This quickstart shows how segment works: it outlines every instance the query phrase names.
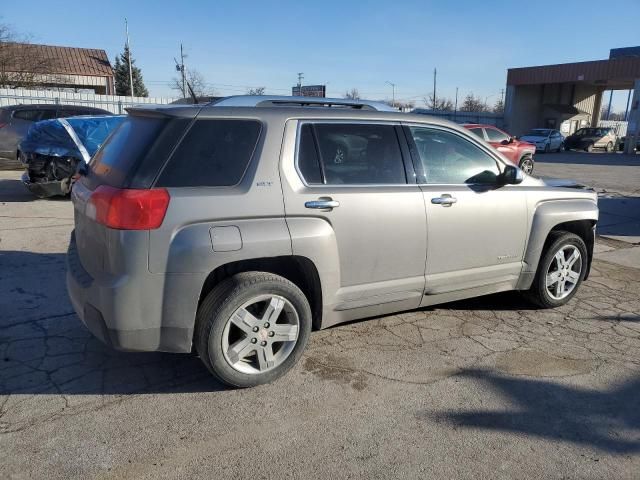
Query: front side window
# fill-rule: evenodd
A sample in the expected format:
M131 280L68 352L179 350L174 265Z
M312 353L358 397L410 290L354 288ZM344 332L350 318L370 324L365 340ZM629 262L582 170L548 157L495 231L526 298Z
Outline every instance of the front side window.
M322 124L303 124L298 151L298 167L307 184L322 183L329 185L400 184L407 183L402 156L395 127L391 125L330 123Z
M508 141L509 140L509 136L499 130L491 128L486 128L486 132L489 140L491 142L501 142L506 140Z
M442 130L423 127L410 127L409 129L421 162L427 184L495 184L500 171L496 161L486 152L471 142L456 134Z
M471 128L470 131L480 138L484 140L485 138L484 139L483 129L481 128Z

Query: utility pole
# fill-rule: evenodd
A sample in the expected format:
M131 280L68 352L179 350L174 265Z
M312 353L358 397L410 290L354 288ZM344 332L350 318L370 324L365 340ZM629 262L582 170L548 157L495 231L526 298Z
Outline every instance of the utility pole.
M126 40L127 49L128 55L129 73L130 85L130 91L131 95L129 96L133 97L134 95L134 89L132 72L131 53L130 43L129 39L128 22L126 16L125 18Z
M434 69L433 89L433 100L434 110L437 110L437 106L436 87L436 83L437 71L435 67Z
M455 99L454 114L454 121L455 119L457 114L458 96L458 87L456 87Z
M392 86L392 106L395 107L395 92L396 84L389 81L384 82L389 85Z
M504 110L505 100L505 89L501 89L501 96L503 108Z
M183 46L181 42L180 46L181 56L181 65L182 85L183 97L185 98L187 97L186 82L186 75L184 61L184 60Z

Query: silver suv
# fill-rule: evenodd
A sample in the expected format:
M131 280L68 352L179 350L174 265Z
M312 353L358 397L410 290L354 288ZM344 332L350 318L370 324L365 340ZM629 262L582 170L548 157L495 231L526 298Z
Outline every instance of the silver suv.
M244 387L270 382L288 371L301 357L311 331L348 321L508 290L521 290L543 308L566 304L589 273L598 211L596 194L578 185L554 186L524 174L482 140L458 125L425 116L389 112L374 103L288 97L230 97L215 104L130 109L128 118L102 146L71 190L76 223L68 251L68 288L74 308L89 330L108 345L124 350L190 352L193 345L210 371L227 384Z

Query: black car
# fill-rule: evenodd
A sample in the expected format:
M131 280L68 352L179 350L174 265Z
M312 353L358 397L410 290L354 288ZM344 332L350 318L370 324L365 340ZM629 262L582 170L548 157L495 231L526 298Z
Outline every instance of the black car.
M72 177L76 172L79 164L87 163L114 129L120 125L126 116L112 116L89 116L53 119L39 122L32 126L19 146L20 160L27 170L21 178L30 191L40 198L67 195L70 191Z
M571 135L566 138L564 142L565 149L578 149L590 152L595 148L603 148L608 152L613 152L617 143L617 137L613 128L598 127L596 128L581 128Z

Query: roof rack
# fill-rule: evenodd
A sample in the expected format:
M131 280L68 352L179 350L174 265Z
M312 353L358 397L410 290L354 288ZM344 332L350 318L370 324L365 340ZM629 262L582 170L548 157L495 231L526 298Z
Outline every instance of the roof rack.
M238 96L231 96L209 103L209 105L220 107L240 106L245 107L308 107L349 108L363 110L388 111L397 111L396 109L382 102L363 100L341 99L317 97L283 96L262 96L240 95Z

